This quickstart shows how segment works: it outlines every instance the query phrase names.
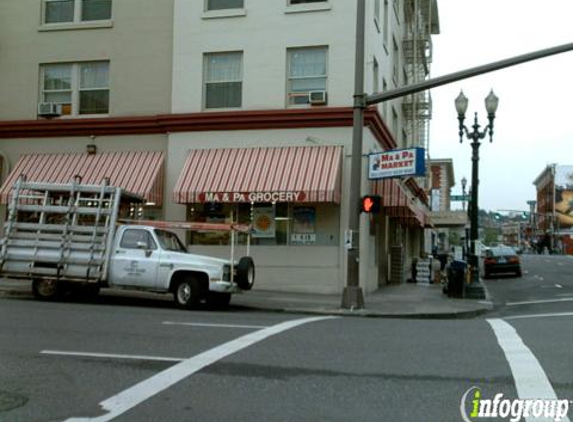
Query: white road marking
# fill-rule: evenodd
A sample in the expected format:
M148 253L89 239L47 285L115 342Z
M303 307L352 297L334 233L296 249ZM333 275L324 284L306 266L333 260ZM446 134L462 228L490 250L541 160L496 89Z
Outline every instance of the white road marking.
M48 350L44 350L40 352L40 354L64 356L83 357L105 358L120 359L142 360L155 361L176 362L180 362L186 359L178 358L158 357L154 356L134 355L109 354L101 353L90 353L82 352L64 351Z
M76 417L70 418L63 422L105 422L110 421L157 394L163 391L207 366L269 337L308 323L336 318L331 316L312 317L288 321L250 333L185 360L111 397L100 403L101 407L108 412L100 417Z
M176 325L189 326L202 327L223 328L227 328L250 329L259 329L268 328L267 326L253 325L246 325L224 324L200 323L173 322L169 321L166 321L162 323L165 325Z
M555 317L569 316L573 316L573 312L566 312L562 313L557 313L539 314L523 315L504 317L504 319L519 319L534 318Z
M565 302L569 302L573 301L573 297L563 297L565 298L560 298L541 300L528 301L516 302L510 302L506 303L506 306L515 306L526 305L537 304L550 303Z
M558 399L555 392L538 360L528 347L524 344L521 338L510 324L500 319L487 319L488 322L492 328L497 338L499 344L504 353L509 365L514 379L517 392L520 399L537 399L556 400ZM527 422L540 420L539 418L525 417ZM565 417L560 421L566 422L570 422L569 418Z

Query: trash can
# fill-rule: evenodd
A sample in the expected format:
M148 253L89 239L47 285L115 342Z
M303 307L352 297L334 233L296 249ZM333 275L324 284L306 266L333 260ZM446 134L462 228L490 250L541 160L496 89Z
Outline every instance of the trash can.
M468 266L466 261L458 260L453 260L449 265L447 272L448 287L447 292L449 297L456 297L460 298L463 297L464 289L464 284L466 277L466 272Z

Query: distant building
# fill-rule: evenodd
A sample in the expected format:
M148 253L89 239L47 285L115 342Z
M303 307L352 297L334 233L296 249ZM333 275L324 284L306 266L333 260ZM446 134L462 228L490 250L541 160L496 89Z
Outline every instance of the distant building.
M455 185L455 179L453 163L453 159L433 159L429 161L430 174L429 179L431 190L431 217L434 228L433 235L432 244L439 249L445 247L448 249L452 246L462 246L463 240L466 236L465 229L469 222L467 212L460 210L451 211L451 205L452 189Z
M533 182L537 191L536 229L535 233L537 243L542 247L547 247L551 252L573 254L573 166L552 164L547 166Z

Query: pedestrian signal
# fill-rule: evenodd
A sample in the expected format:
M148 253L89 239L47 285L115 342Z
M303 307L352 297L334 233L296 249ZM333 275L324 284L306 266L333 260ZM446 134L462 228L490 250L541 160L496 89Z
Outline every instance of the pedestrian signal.
M377 195L368 195L361 198L361 212L370 213L379 213L380 209L381 197Z

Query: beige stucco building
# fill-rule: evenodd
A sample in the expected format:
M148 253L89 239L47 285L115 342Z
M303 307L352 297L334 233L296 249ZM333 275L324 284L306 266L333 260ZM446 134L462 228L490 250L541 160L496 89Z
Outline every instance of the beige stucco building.
M340 293L346 284L344 234L347 223L351 151L356 3L345 0L297 1L240 0L223 2L208 0L112 0L96 2L97 6L83 0L73 2L4 0L0 6L0 35L3 50L0 59L0 143L3 192L9 192L11 181L22 172L53 182L70 176L70 160L84 157L72 172L96 176L112 177L112 182L128 184L130 179L138 178L138 193L145 200L138 212L147 218L181 221L240 221L254 224L252 254L257 266L257 289ZM410 260L426 248L424 227L428 225L428 201L424 178L395 179L391 182L370 182L364 170L361 194L382 194L382 214L360 217L360 283L367 293L388 282L402 282ZM431 34L438 32L436 0L367 0L366 29L365 90L370 93L392 89L427 77L431 55ZM366 110L363 153L426 145L429 102L425 95L396 100ZM201 233L184 234L191 249L216 255L227 255L229 238ZM136 153L161 153L144 177L135 170ZM39 170L31 154L53 154Z

